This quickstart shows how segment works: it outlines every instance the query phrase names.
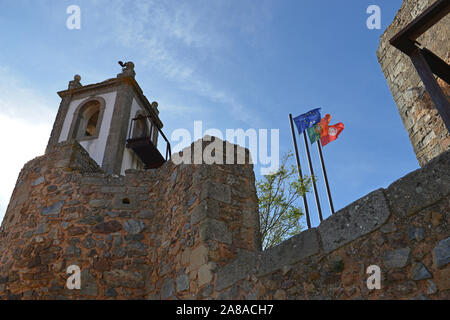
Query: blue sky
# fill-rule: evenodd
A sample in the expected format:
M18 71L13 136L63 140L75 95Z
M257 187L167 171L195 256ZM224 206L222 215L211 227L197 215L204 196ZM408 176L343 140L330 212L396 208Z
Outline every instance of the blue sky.
M136 64L136 78L149 100L159 102L160 115L167 135L177 128L185 128L193 132L193 120L202 120L204 128L216 128L224 132L226 128L280 129L280 153L292 150L288 113L297 115L317 107L332 115L331 123L344 122L345 128L339 139L323 149L336 210L374 190L383 187L419 167L376 57L376 52L382 31L390 24L401 4L402 0L359 0L335 1L291 0L269 1L262 0L166 1L54 1L3 1L0 15L1 60L0 71L0 130L4 155L0 162L0 219L4 213L20 169L26 161L43 154L59 104L57 91L65 89L74 74L81 74L83 84L99 82L115 76L120 70L117 60L132 61ZM367 7L373 4L381 6L382 30L370 30L366 27ZM81 7L81 30L66 29L66 8L73 3ZM319 187L325 216L329 216L322 178L319 174ZM304 172L308 172L303 144L299 144ZM316 173L321 174L315 147L312 151ZM315 212L314 200L310 194L310 205ZM317 225L317 219L313 218L313 225Z

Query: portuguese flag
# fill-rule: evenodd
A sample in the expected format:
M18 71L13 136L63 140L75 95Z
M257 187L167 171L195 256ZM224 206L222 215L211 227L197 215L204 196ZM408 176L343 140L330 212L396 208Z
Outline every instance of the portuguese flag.
M311 145L312 144L316 142L323 136L327 135L329 123L331 119L331 115L327 114L321 121L312 127L307 129L308 134L310 141Z
M337 139L340 134L344 129L344 124L341 122L331 126L328 126L328 130L326 134L327 135L321 135L321 142L322 146L324 146L333 141Z
M327 114L324 118L320 120L321 121L311 127L306 129L311 143L312 144L316 142L320 139L323 147L332 141L337 139L339 135L344 129L344 124L341 122L331 126L329 124L331 119L331 115Z
M308 128L307 127L307 131L310 141L311 145L320 139L320 131L319 124L317 124L312 127Z

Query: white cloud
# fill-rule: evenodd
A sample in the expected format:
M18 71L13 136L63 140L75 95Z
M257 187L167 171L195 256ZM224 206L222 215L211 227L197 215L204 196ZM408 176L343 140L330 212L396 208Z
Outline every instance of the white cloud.
M48 106L49 104L41 95L31 89L27 88L25 84L13 76L4 68L0 70L0 131L2 154L0 158L0 221L2 220L19 173L24 164L35 157L43 154L50 135L51 128L55 114L53 110Z
M47 141L51 127L43 123L34 124L23 120L14 118L0 114L0 135L2 137L2 157L0 157L0 220L2 219L19 174L21 169L26 162L44 153Z
M30 122L34 124L39 123L46 123L53 122L53 117L49 118L49 114L52 114L54 109L48 107L51 105L50 101L32 87L32 85L14 75L11 71L4 67L0 67L0 114L9 116L14 119L21 119Z
M174 2L169 6L167 2L157 1L134 1L132 5L116 2L109 6L105 14L109 17L108 21L115 21L114 26L109 33L108 37L122 46L133 49L133 53L138 55L139 60L135 61L157 71L159 75L178 83L180 88L208 99L213 102L222 104L230 109L233 116L236 120L243 121L252 126L259 126L262 122L259 115L248 106L244 106L235 95L222 88L218 89L212 80L214 74L204 74L200 72L206 63L219 57L228 51L232 51L231 41L227 35L231 28L230 23L238 24L237 29L248 34L253 33L258 28L251 21L245 20L242 14L230 20L221 15L225 3L206 1L191 1L186 3ZM252 9L253 20L258 21L257 13ZM267 14L261 15L266 18Z

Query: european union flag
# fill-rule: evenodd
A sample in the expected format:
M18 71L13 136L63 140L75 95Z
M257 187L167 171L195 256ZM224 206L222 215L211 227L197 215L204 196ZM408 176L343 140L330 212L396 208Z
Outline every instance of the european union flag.
M300 135L308 128L312 127L316 124L321 121L320 108L318 108L312 110L293 119Z

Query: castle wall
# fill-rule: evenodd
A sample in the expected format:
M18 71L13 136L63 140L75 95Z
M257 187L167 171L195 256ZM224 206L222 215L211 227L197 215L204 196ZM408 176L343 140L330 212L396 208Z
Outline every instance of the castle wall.
M379 189L356 201L327 219L317 228L305 231L266 251L261 251L253 170L251 165L194 165L167 163L158 169L145 171L128 170L124 176L105 175L79 144L62 143L52 153L35 159L26 164L20 175L0 231L0 299L312 299L450 299L450 152L445 152L420 169L395 182L386 189ZM66 289L67 267L73 263L81 268L81 290ZM369 290L366 285L367 269L372 264L381 268L381 290Z
M317 228L305 231L275 247L262 252L244 252L236 259L218 271L213 296L219 299L352 299L450 299L450 152L447 151L428 163L424 168L411 173L390 185L387 189L379 189L356 201L327 219ZM373 265L379 266L381 271L381 290L369 290L367 286L367 268Z
M381 38L377 54L378 59L398 109L400 116L407 131L419 163L422 166L435 157L450 148L450 134L447 130L432 101L417 73L409 57L388 43L390 39L427 8L435 2L435 0L405 0L391 25L386 30ZM449 41L450 37L450 16L448 15L418 38L418 42L435 53L448 63L450 63ZM450 85L438 78L438 82L446 95L450 98Z

